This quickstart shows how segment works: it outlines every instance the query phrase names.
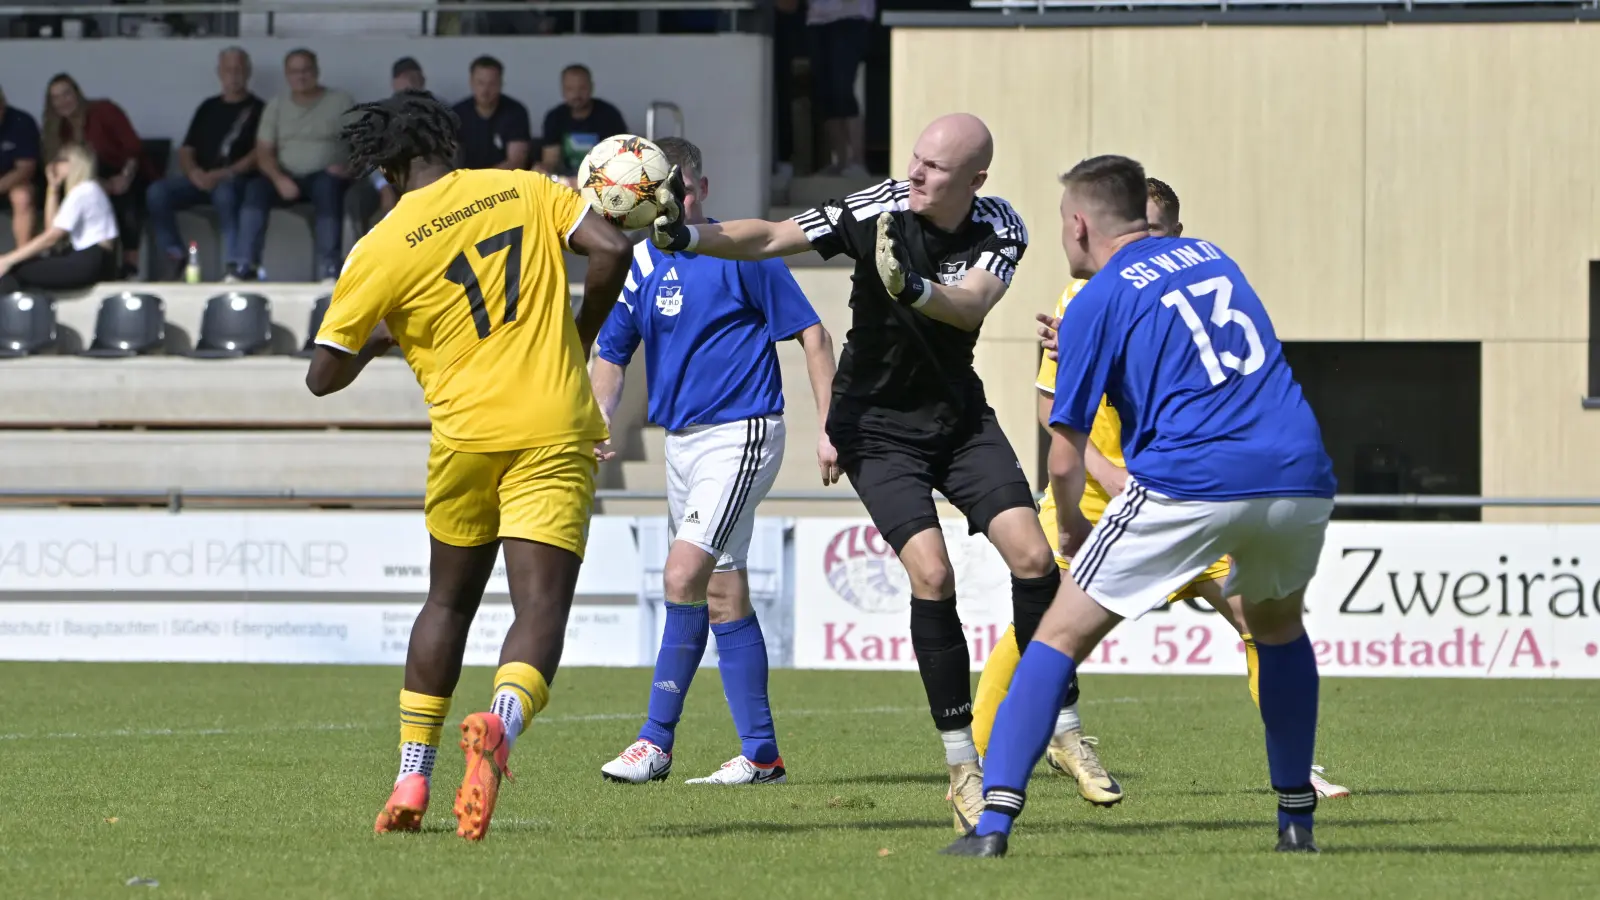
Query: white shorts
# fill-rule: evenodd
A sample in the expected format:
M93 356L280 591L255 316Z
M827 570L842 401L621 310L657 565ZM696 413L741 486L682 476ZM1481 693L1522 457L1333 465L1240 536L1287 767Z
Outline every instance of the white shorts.
M781 414L709 426L694 426L667 434L666 449L669 526L674 540L690 542L717 558L716 572L743 569L753 535L755 511L775 482L784 453L786 429Z
M1232 571L1223 589L1226 596L1241 595L1246 602L1261 602L1283 598L1305 587L1315 574L1333 504L1331 499L1304 497L1265 497L1228 501L1179 501L1152 491L1130 478L1126 490L1112 500L1072 563L1071 574L1078 586L1102 607L1129 619L1166 605L1168 596L1191 582L1224 554L1232 558Z

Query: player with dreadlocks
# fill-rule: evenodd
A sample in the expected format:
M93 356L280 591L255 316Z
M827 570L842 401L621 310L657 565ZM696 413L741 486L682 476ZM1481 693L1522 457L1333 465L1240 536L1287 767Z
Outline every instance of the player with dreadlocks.
M306 385L318 397L347 387L368 363L398 344L422 387L433 427L424 510L431 548L429 593L411 630L400 708L401 764L392 795L376 819L376 832L419 831L443 727L459 677L470 625L502 549L515 619L506 632L488 711L469 714L461 724L466 769L454 804L459 836L476 841L486 834L513 743L546 704L558 663L587 534L597 471L595 448L609 436L587 377L587 354L622 289L633 251L628 240L569 189L529 171L453 169L459 125L452 111L425 92L407 92L353 109L359 115L342 134L361 173L377 167L401 196L394 209L352 248L317 336ZM582 308L574 322L562 254L563 246L589 257Z

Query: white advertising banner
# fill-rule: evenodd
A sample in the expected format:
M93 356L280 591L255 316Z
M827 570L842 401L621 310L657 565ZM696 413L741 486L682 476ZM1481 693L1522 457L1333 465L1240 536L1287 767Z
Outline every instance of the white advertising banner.
M247 512L57 511L0 512L0 592L54 591L388 592L427 593L429 540L421 512ZM640 570L631 517L595 517L585 557L603 559L605 564L582 567L577 594L636 595ZM486 590L491 594L508 592L502 560Z
M51 602L0 602L0 660L30 660L370 664L404 665L410 629L418 611L416 604L324 602ZM636 666L639 611L633 606L577 606L569 618L562 663L571 666ZM483 604L469 632L465 665L496 667L505 634L514 616L508 604Z
M1454 523L1334 523L1330 526L1319 569L1307 595L1307 625L1324 675L1600 678L1600 526ZM907 575L868 520L807 518L796 526L794 664L801 668L915 669L909 631ZM1090 671L1134 673L1243 673L1244 649L1232 627L1202 604L1185 601L1121 624L1084 665ZM964 522L945 525L974 669L980 668L1010 619L1009 572L985 538L966 536Z
M35 511L0 513L0 659L114 661L288 662L403 664L410 627L428 587L429 540L419 512L259 512ZM564 661L570 665L638 665L640 562L630 517L594 519L568 630ZM468 665L494 665L512 613L502 559L492 578L469 637Z

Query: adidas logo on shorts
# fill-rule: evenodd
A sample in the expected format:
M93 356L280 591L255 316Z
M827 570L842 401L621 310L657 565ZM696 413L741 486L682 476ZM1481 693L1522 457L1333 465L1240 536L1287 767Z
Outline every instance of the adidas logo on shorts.
M684 519L684 524L700 524L700 519L698 515L698 511L690 511Z

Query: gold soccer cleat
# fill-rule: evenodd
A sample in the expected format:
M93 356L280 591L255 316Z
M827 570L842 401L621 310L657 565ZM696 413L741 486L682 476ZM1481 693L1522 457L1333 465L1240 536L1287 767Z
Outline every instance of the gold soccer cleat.
M1090 803L1105 807L1113 806L1123 800L1123 791L1117 781L1111 777L1100 761L1095 750L1096 738L1082 735L1081 731L1073 730L1054 735L1047 749L1046 758L1051 767L1063 774L1074 778L1078 784L1080 795Z
M950 788L947 797L952 805L955 830L960 834L967 834L974 830L984 809L983 784L983 771L978 762L968 762L949 766Z

